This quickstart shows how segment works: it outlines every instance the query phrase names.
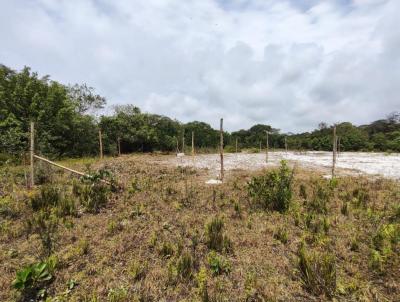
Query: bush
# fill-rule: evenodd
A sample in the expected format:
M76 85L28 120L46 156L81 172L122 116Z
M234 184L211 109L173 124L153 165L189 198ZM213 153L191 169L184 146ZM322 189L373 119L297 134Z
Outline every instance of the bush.
M311 293L318 295L324 294L329 297L333 296L336 290L336 271L335 256L331 254L320 254L314 253L312 254L307 252L303 243L298 252L298 269L299 269L302 281L306 289Z
M316 213L327 214L328 210L328 204L330 199L331 193L331 189L329 184L325 181L316 181L313 186L313 195L311 201L307 203L307 208L312 212Z
M289 169L285 161L281 161L280 170L267 172L265 175L258 177L253 177L248 184L248 194L254 204L261 206L265 209L274 210L281 212L286 212L289 208L292 197L293 170Z
M223 251L230 252L232 249L232 244L229 238L223 234L223 228L224 224L222 219L218 217L214 217L207 225L206 223L206 243L209 249L210 249L221 252Z
M55 186L51 185L44 185L40 187L40 191L31 198L31 206L34 211L37 211L41 209L53 207L58 205L62 197L61 198L61 193L59 188Z

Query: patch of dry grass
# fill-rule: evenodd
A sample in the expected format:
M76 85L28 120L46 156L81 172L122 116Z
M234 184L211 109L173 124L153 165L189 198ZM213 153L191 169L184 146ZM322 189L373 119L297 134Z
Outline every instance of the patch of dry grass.
M253 176L259 176L266 172L231 171L223 185L209 187L203 182L207 177L208 171L164 166L164 156L134 155L115 159L72 161L74 168L95 170L106 168L116 175L124 190L112 192L106 204L95 213L87 212L76 196L75 203L77 208L74 215L58 215L58 226L52 249L52 257L58 259L52 282L46 287L48 297L64 301L311 301L336 299L343 301L400 301L400 265L398 229L400 222L397 208L400 192L398 182L381 179L375 180L358 177L342 177L333 182L325 180L317 173L297 169L294 174L292 199L288 211L284 213L253 208L248 193L247 184ZM36 213L28 201L37 193L24 190L24 175L21 167L13 167L1 170L0 225L0 301L15 301L19 294L10 286L16 274L23 266L48 259L44 254L40 236L27 230L25 221ZM299 247L304 249L308 259L328 257L329 263L317 269L312 261L309 271L316 276L309 282L305 277L306 269L300 265ZM72 198L72 176L53 170L50 182L66 188L64 193ZM211 238L216 241L210 246L210 233L217 230ZM334 262L335 275L330 274ZM332 277L328 280L324 280L324 275Z

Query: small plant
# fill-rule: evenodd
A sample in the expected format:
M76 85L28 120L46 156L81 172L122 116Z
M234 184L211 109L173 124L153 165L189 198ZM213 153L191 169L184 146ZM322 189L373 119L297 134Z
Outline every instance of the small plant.
M274 234L274 238L275 238L280 241L284 244L286 244L288 241L288 234L286 229L281 227L280 226Z
M285 161L282 161L279 171L271 171L260 177L253 177L248 184L248 194L254 204L260 206L265 209L274 210L281 212L286 212L289 208L292 197L292 191L293 173L294 171L289 169Z
M302 199L307 200L307 195L306 186L304 184L300 184L299 190L299 194Z
M174 248L172 244L168 242L164 242L160 250L160 255L161 255L165 258L167 258L171 257L174 253Z
M327 214L328 210L327 206L330 200L331 193L331 189L328 184L324 181L315 181L313 187L313 194L311 200L307 203L307 207L311 212L323 214Z
M208 277L206 268L202 266L196 276L196 281L199 292L200 297L201 295L202 302L209 302L210 299L209 298L207 286L207 281Z
M87 255L89 252L89 241L85 239L81 239L78 243L77 250L79 255Z
M111 289L109 289L107 297L109 302L120 302L129 301L128 298L128 290L123 286L120 287Z
M191 278L193 273L193 267L194 265L192 257L190 253L186 252L184 252L180 257L177 262L177 272L182 278L187 279Z
M136 281L138 281L144 278L146 274L147 268L147 262L143 263L137 262L139 261L134 261L129 267L129 275Z
M358 188L353 191L353 202L356 206L361 207L359 206L366 208L370 198L369 194L366 189L362 188Z
M53 277L49 269L49 265L45 262L40 262L30 265L26 266L16 273L16 278L12 284L13 288L14 288L20 292L24 300L28 300L39 296L44 295L44 291L43 286L45 286Z
M122 231L123 227L122 223L119 221L112 220L108 222L107 226L107 230L108 234L113 235L120 231Z
M211 270L214 275L227 274L231 271L231 267L230 263L221 256L216 253L215 251L211 251L208 255L207 259L208 261L209 266Z
M207 225L206 223L206 241L208 248L219 252L225 251L228 252L232 251L232 244L230 240L227 236L223 234L223 231L224 223L222 219L218 217L214 217Z
M330 254L318 254L314 253L312 254L306 251L305 245L301 243L301 246L298 252L298 264L297 266L300 272L301 278L304 285L307 290L312 293L316 295L324 294L329 297L333 296L336 290L336 268L335 259L334 255Z
M41 240L42 246L45 253L48 257L52 253L59 224L57 216L50 213L44 210L40 210L39 212L34 214L32 218L27 221L27 226L28 232L33 232L38 234Z
M347 216L349 215L349 202L343 202L342 206L341 207L341 211L342 215Z

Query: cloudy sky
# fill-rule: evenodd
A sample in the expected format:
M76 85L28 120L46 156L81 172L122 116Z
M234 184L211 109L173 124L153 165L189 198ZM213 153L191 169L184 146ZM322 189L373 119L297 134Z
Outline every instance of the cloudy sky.
M133 104L139 106L143 111L167 115L185 122L193 120L207 121L214 127L218 126L219 118L223 116L227 130L247 128L256 123L266 123L282 130L295 132L312 130L321 120L329 123L348 121L358 124L370 122L400 108L400 0L196 0L10 0L0 0L0 63L19 70L26 64L41 75L49 74L53 79L66 83L88 83L108 99L108 104Z

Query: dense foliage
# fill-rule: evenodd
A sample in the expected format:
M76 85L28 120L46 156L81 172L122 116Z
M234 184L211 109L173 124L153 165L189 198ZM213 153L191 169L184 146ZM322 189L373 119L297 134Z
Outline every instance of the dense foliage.
M132 105L116 106L113 114L96 117L95 112L105 106L107 99L95 93L94 89L84 84L67 86L52 80L47 76L41 77L27 67L18 72L0 64L0 162L11 155L18 157L28 149L29 123L34 120L36 132L36 152L54 157L73 157L98 154L98 129L102 129L104 150L106 154L117 154L119 140L122 153L135 152L169 151L182 150L183 136L187 146L191 145L192 132L196 133L194 142L196 149L216 149L219 143L219 132L206 123L195 121L184 124L164 116L140 112L139 108ZM297 134L284 134L268 125L257 124L249 129L224 134L225 146L229 146L229 150L234 150L237 139L239 149L266 147L266 132L269 132L269 147L274 148L284 148L286 137L288 149L313 150L330 150L332 145L332 126L321 123L316 131ZM400 151L400 115L395 113L384 119L376 121L368 125L355 126L347 122L336 125L341 151Z

